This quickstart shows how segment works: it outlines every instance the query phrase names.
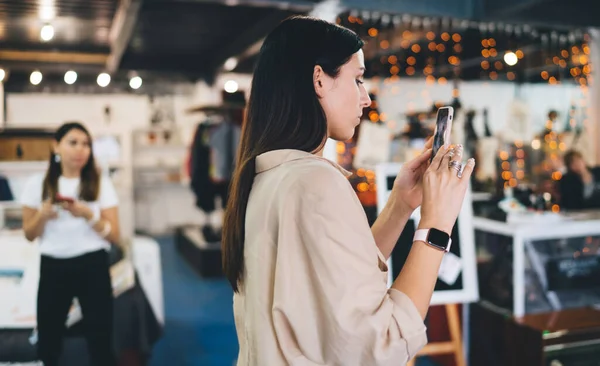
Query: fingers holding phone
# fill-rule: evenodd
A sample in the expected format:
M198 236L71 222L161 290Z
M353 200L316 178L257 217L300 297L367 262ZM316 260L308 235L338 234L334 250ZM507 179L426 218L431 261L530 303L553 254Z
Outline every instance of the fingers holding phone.
M57 217L59 215L58 214L54 207L51 199L46 199L42 204L39 210L40 217L45 220L53 219Z
M421 213L422 217L418 228L436 228L450 234L461 209L466 192L475 163L474 159L469 159L461 175L460 173L460 163L462 160L462 147L452 148L442 146L426 172L423 179L423 202L421 206Z

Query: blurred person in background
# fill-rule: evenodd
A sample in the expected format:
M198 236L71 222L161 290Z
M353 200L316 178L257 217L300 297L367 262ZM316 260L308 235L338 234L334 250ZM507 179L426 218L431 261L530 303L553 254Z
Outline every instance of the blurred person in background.
M592 168L587 166L581 153L575 150L571 150L564 154L564 162L567 172L559 181L560 203L561 208L569 210L594 209L600 208L600 168L596 167Z
M87 341L91 364L97 366L115 366L113 346L113 298L109 266L109 246L119 241L118 197L110 178L102 176L95 164L92 148L92 137L83 125L74 122L62 125L55 133L54 151L51 155L47 172L30 178L25 187L21 199L23 207L23 228L26 238L31 241L38 239L41 258L37 305L38 356L45 366L57 366L62 349L62 344L66 329L65 323L74 298L78 299L83 316L84 334Z

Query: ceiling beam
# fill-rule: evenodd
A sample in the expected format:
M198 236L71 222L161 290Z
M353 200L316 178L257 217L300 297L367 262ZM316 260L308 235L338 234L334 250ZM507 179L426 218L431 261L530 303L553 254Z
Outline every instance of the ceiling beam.
M135 26L142 3L142 0L121 0L115 13L109 35L110 45L111 51L109 56L106 61L106 68L109 73L114 73L119 68L121 60L127 48Z
M174 2L201 3L206 3L219 4L229 6L237 6L260 7L274 8L282 10L287 10L301 12L309 11L315 6L315 2L304 0L171 0Z
M0 50L0 61L16 61L27 62L50 63L79 64L105 64L109 55L104 54L90 53L69 52L47 51L33 51L11 50Z
M211 66L209 69L214 77L226 60L231 57L242 55L242 57L249 57L254 53L258 52L262 43L263 38L279 24L283 19L281 12L274 10L258 20L250 27L243 32L235 39L229 42L214 53L211 59Z

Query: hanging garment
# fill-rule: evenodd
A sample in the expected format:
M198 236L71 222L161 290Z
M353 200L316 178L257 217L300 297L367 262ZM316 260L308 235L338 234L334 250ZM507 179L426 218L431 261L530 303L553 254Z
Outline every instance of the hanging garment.
M220 196L223 207L226 203L229 184L233 173L240 136L240 127L227 121L215 123L207 122L199 124L193 142L190 163L190 169L191 187L196 196L196 205L208 214L216 209L215 199Z

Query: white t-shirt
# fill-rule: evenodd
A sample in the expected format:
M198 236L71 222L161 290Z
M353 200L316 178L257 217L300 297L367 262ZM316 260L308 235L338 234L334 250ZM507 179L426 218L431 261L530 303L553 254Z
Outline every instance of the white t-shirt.
M41 254L57 258L69 258L74 257L102 249L108 250L111 244L99 235L85 219L75 217L57 205L55 208L58 212L58 217L47 221L42 234L39 239ZM118 197L114 187L109 177L101 176L100 187L98 200L94 202L84 202L95 213L118 205ZM21 204L30 208L39 209L42 203L43 182L45 174L37 174L29 179L24 188L21 198ZM63 196L78 199L80 178L68 178L61 176L58 182L58 193Z

